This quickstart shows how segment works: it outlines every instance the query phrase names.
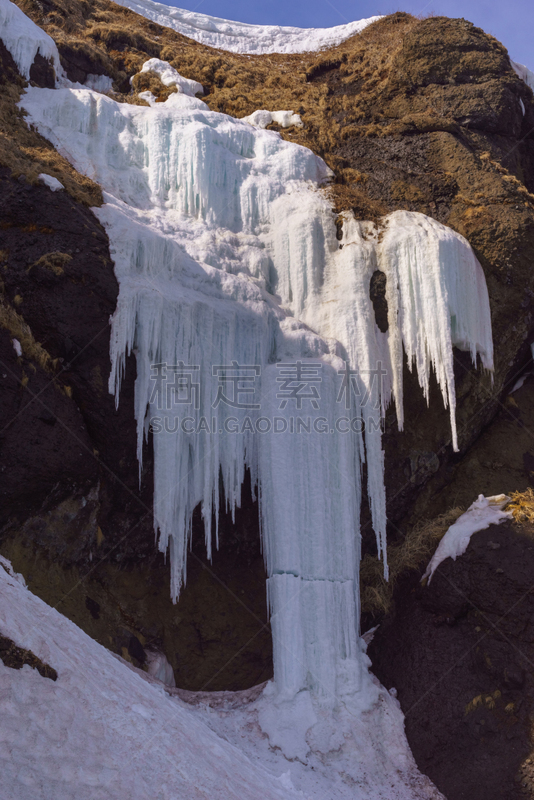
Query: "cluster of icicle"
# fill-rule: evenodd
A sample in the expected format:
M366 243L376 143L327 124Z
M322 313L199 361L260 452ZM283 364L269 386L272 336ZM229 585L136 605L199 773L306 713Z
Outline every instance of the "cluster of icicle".
M335 218L326 194L318 188L330 178L329 168L309 150L283 140L278 134L210 110L201 100L180 91L150 108L118 103L101 93L76 87L54 89L29 88L21 101L30 121L81 171L102 185L106 204L94 211L108 231L120 292L112 326L110 386L118 402L126 355L133 350L138 365L135 393L139 462L150 423L157 416L161 432L153 434L155 475L154 518L160 550L170 550L173 600L184 584L193 510L201 505L209 553L212 546L212 523L223 500L231 510L238 506L246 468L258 492L274 647L275 685L281 696L291 697L305 687L324 699L338 696L349 671L353 688L364 663L359 635L360 508L364 459L374 528L384 562L386 521L383 454L379 421L392 397L402 426L402 370L403 348L428 398L430 371L434 369L451 421L456 447L453 345L469 350L488 369L492 369L492 341L488 297L483 272L465 238L422 214L398 211L386 217L380 228L344 213L341 242L336 237ZM162 409L154 364L191 366L197 401L187 407L188 425L175 425L175 417L184 408ZM216 403L222 367L235 364L252 369L255 408L235 408ZM387 275L388 332L378 330L370 295L371 276L378 269ZM298 365L311 380L300 409L295 393L282 393L281 365ZM290 432L296 416L312 420L310 431ZM288 430L283 434L265 430L275 417ZM359 419L363 426L347 430L347 419ZM236 421L231 431L225 427L229 412ZM261 416L263 433L254 428Z

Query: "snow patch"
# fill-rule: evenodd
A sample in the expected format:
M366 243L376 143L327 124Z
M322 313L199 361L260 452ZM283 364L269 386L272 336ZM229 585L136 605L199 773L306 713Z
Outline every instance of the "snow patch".
M44 173L40 173L38 176L39 180L47 186L50 190L54 192L59 191L64 189L63 185L58 179L54 177Z
M22 355L22 348L20 343L18 339L14 338L12 341L13 347L16 353L17 357L21 357Z
M147 90L139 93L138 96L139 98L146 101L151 108L156 105L157 100L154 94Z
M30 75L30 69L38 52L44 58L52 61L57 78L62 78L64 73L60 63L59 55L54 40L24 14L16 5L8 0L0 0L0 38L13 58L21 75L29 81Z
M119 0L119 4L163 26L173 29L186 36L209 46L233 52L258 54L267 53L297 53L315 51L334 46L359 33L370 24L382 18L377 16L329 28L319 29L247 24L223 19L200 13L181 9L148 0Z
M204 94L203 86L199 82L182 77L168 62L156 58L152 58L144 63L140 73L153 72L159 75L160 79L165 86L170 86L175 85L178 91L188 96L194 97L197 94Z
M250 115L242 118L242 120L257 128L264 129L272 123L276 123L281 127L285 128L293 126L300 127L304 127L300 115L292 113L294 111L277 111L271 112L264 110L257 110Z
M495 496L485 497L481 494L447 531L429 563L421 581L428 579L429 584L436 569L446 558L451 557L454 561L459 556L464 554L469 544L471 536L475 533L488 527L493 524L499 524L505 520L513 517L512 513L501 510L511 501L509 497L503 494Z

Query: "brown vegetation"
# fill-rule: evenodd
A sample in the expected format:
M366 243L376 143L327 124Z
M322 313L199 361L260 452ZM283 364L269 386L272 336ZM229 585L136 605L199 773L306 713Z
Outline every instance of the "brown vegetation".
M437 546L451 525L455 522L465 509L456 507L433 519L418 522L405 537L401 544L388 546L389 582L384 579L383 562L376 557L366 553L361 563L360 576L362 613L382 616L390 610L392 598L399 579L416 570L423 568L431 557Z
M523 492L516 491L510 494L511 502L507 505L505 510L512 512L513 517L515 522L529 522L534 523L534 491L529 487Z
M42 345L36 341L30 328L23 318L13 307L9 305L2 292L0 295L0 327L8 331L11 336L19 341L22 351L24 357L30 361L38 365L47 372L54 373L58 364L57 360L52 358Z

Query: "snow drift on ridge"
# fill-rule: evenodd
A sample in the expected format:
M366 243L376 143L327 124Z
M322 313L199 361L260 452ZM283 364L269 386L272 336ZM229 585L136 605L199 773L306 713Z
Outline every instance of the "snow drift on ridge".
M360 32L371 23L382 17L376 16L329 28L308 28L286 27L274 25L256 25L231 21L207 15L194 11L189 11L149 0L118 0L119 4L163 26L171 28L186 36L209 46L233 52L258 54L273 53L298 53L318 50L336 45Z

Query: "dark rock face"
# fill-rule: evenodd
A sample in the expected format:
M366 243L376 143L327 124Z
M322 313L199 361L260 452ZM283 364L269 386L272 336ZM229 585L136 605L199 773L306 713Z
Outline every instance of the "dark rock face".
M513 800L533 796L534 784L530 763L532 718L534 714L534 682L532 672L534 660L534 597L532 586L534 563L534 526L505 522L474 535L466 553L454 562L449 558L439 566L429 586L421 587L416 576L399 587L395 600L396 611L383 623L369 649L374 671L387 688L395 687L405 716L408 740L420 769L429 776L449 800Z
M45 88L55 88L55 72L53 67L49 60L46 59L38 52L30 69L30 81L38 86Z

